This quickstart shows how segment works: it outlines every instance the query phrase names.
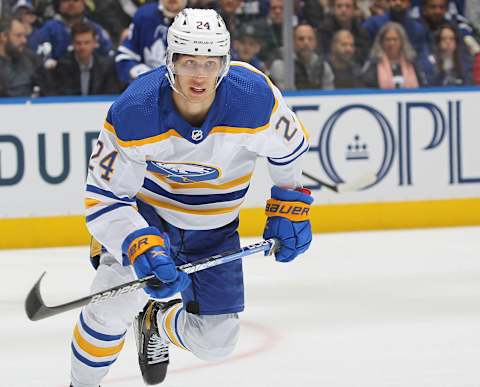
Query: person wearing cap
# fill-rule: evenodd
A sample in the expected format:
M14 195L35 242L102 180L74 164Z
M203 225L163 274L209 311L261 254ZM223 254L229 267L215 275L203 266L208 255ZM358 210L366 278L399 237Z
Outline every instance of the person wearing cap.
M265 72L266 68L264 63L257 56L262 47L254 25L250 24L243 24L234 36L233 42L232 59L248 63L261 71Z
M32 4L30 0L18 0L15 4L12 9L13 14L19 19L21 20L25 27L27 35L27 45L31 42L29 42L34 32L38 29L39 25L38 21L38 17Z

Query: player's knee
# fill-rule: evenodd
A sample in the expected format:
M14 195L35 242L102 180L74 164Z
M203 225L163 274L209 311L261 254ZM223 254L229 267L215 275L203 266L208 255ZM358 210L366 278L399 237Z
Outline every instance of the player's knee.
M97 304L89 304L86 308L89 314L94 315L97 319L109 321L109 324L128 327L133 319L148 301L148 295L142 290L132 292L119 297L115 297ZM95 278L92 285L92 292L98 292L111 287L134 280L136 278L130 267L123 267L110 253L103 253Z
M187 314L187 325L190 325L186 331L186 340L191 351L195 356L205 361L214 362L223 360L229 356L235 348L238 341L240 326L237 314L214 315L214 316Z

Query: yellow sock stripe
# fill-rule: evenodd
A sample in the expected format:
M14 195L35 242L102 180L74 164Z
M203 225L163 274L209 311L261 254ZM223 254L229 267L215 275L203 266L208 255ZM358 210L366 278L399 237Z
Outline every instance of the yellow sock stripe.
M286 218L296 222L303 221L309 219L310 205L302 202L296 201L288 202L290 201L282 201L275 199L269 199L266 204L265 213L268 217L278 216Z
M165 321L164 325L166 334L172 343L180 348L187 350L189 350L183 346L177 338L174 327L175 320L174 318L179 310L182 306L182 304L177 304L168 310L168 311L164 321Z
M74 330L74 337L76 342L81 349L87 353L93 356L98 357L106 357L115 355L119 353L124 345L125 340L124 339L117 345L113 347L98 347L90 343L84 339L81 335L77 324Z

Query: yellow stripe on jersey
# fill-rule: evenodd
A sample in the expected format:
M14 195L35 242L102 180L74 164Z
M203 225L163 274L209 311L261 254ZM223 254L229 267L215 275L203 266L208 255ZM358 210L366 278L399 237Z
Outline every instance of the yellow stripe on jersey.
M246 183L250 181L252 173L248 174L224 183L217 184L206 182L183 183L171 182L167 177L157 173L149 171L150 174L161 180L170 186L171 188L176 189L204 188L208 189L221 190L232 188Z
M309 141L310 137L309 133L308 131L300 120L299 121L301 129L303 132L307 141Z
M267 129L270 125L269 121L268 123L260 127L254 128L233 127L229 126L219 126L213 127L211 131L210 130L210 134L220 133L239 134L254 134Z
M117 135L114 127L107 121L104 122L104 128L115 136L117 143L123 147L141 146L158 142L165 140L171 137L178 137L183 138L175 129L170 129L166 132L159 135L138 140L133 140L125 141L120 139Z
M173 319L176 315L178 311L178 309L182 307L182 304L178 304L171 307L169 311L168 309L167 315L165 318L165 330L171 342L177 346L183 349L187 350L180 342L177 338L173 327L174 323Z
M93 356L98 357L103 357L112 356L118 354L124 346L124 338L118 345L111 347L98 347L90 343L85 339L81 335L78 325L76 325L74 331L74 337L76 342L81 349L87 353Z
M138 193L136 197L145 202L154 206L174 211L179 212L196 215L218 215L232 212L239 208L242 203L232 207L221 208L211 209L189 209L181 207L168 203L163 202L152 198L140 193Z
M85 204L85 208L89 209L89 208L93 207L98 204L102 203L101 201L96 199L90 198L85 198L84 202Z

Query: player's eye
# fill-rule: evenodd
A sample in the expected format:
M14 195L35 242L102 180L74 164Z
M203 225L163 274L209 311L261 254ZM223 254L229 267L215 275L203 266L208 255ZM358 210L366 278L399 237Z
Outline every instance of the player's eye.
M197 64L196 63L194 60L188 60L184 62L184 65L188 67L196 67Z
M217 62L215 61L207 61L204 66L205 66L206 69L215 69L217 66Z

